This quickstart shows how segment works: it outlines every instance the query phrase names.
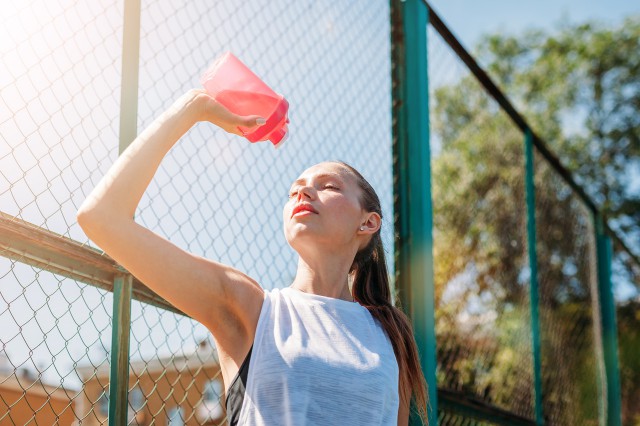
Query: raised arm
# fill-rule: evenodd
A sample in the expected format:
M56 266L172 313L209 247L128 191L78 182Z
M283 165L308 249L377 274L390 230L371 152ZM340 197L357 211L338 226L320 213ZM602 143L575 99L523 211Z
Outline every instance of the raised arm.
M238 126L255 127L260 116L241 117L233 114L202 91L194 89L182 96L133 141L117 160L84 202L77 213L77 221L88 237L116 261L154 291L178 308L209 328L219 345L232 346L237 343L234 339L242 338L258 315L264 291L254 280L233 268L187 252L134 221L134 211L165 155L187 130L199 121L210 121L230 133L241 135Z

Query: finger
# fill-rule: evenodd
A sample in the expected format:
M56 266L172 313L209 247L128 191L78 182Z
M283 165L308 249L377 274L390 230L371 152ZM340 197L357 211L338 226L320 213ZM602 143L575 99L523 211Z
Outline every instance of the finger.
M253 116L237 116L237 120L238 126L234 126L229 132L241 136L246 136L247 133L250 133L250 131L248 132L243 131L240 126L250 129L255 127L264 125L266 123L266 119L260 116L255 115Z
M265 124L266 123L266 119L260 116L256 115L250 115L252 116L247 116L239 117L240 125L246 127L253 128L251 127L261 126Z
M217 101L212 98L208 105L210 109L211 121L215 123L217 121L221 123L234 123L238 122L241 117L235 114L228 109Z

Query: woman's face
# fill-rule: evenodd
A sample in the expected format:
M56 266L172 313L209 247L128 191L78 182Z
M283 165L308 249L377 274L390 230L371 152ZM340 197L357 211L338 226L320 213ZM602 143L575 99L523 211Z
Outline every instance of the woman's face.
M360 206L359 200L360 190L353 175L346 169L337 163L326 162L315 165L304 171L290 187L289 198L283 210L284 232L288 243L297 251L306 244L327 244L336 247L355 241L358 229L366 217L364 211ZM306 205L316 212L303 211L293 214L296 206Z

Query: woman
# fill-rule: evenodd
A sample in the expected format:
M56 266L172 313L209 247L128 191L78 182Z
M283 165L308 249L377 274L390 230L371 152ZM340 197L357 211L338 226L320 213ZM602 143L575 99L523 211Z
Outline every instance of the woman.
M242 135L238 125L252 129L265 123L260 116L239 116L230 112L203 91L193 89L180 98L145 130L122 154L79 209L77 219L87 236L115 260L162 297L209 329L216 343L225 389L227 413L230 424L273 425L338 424L345 425L408 424L410 401L412 396L426 424L426 387L409 321L401 311L392 306L385 258L380 233L382 215L379 200L373 189L355 169L342 162L324 162L307 169L292 185L289 200L283 208L284 231L287 241L300 255L296 276L290 287L265 291L255 280L229 266L188 253L133 221L135 209L164 156L185 132L199 121L208 121L233 134Z

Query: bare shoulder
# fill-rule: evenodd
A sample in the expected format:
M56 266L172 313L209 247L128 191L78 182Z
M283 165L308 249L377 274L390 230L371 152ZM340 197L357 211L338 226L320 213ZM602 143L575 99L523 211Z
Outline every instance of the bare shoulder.
M219 280L221 290L220 299L223 303L223 309L211 312L207 320L203 322L216 338L217 342L229 352L234 352L228 350L234 343L238 343L233 336L243 335L245 342L252 342L265 295L265 291L257 281L243 272L230 266L206 259L210 266L212 275L224 275ZM236 325L228 323L231 321L239 321Z
M263 289L253 278L231 266L193 254L177 246L165 238L140 225L131 219L86 215L78 215L78 222L89 237L117 262L152 290L182 311L207 327L213 334L217 342L227 350L243 346L248 340L253 338L264 295Z

